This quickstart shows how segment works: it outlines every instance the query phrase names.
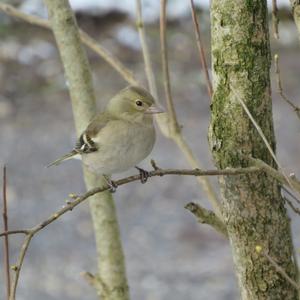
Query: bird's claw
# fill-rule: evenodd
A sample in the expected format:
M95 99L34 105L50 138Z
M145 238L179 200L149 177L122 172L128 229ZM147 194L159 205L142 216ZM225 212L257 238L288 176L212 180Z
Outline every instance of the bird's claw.
M140 180L142 184L146 183L148 179L150 176L149 172L143 169L136 166L134 167L139 171L140 175Z
M109 183L108 181L109 190L111 193L115 193L117 189L118 186L116 182L111 180L110 181Z
M104 178L106 182L108 187L109 187L109 190L111 193L115 193L117 189L118 185L115 181L111 180L108 176L104 176Z

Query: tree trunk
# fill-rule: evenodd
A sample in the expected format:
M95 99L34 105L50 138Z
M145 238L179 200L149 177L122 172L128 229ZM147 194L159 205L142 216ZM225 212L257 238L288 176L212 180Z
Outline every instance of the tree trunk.
M80 41L76 21L69 4L67 0L45 0L52 28L60 53L69 87L72 102L73 114L78 137L83 131L96 112L95 98L92 83L91 73L86 55ZM98 273L94 283L101 300L128 300L129 296L125 268L124 259L115 209L113 199L109 192L104 192L91 197L89 201L94 228L96 240L98 259ZM87 170L84 170L84 174L86 185L88 189L101 185L106 183L102 178L95 175Z
M244 101L254 118L262 129L271 146L275 149L275 139L273 127L269 71L270 67L270 53L267 11L267 2L263 0L246 1L242 0L213 0L211 8L212 58L214 92L212 104L212 114L209 135L210 145L216 165L220 169L228 167L248 167L246 156L251 156L262 160L274 167L274 163L265 145L237 99L237 96ZM220 179L222 194L222 215L227 228L232 249L234 262L242 299L268 299L275 300L298 299L297 292L275 269L263 254L256 251L258 245L282 267L291 278L295 279L296 267L292 259L293 255L293 250L289 219L282 199L278 182L264 173L237 176L225 176Z

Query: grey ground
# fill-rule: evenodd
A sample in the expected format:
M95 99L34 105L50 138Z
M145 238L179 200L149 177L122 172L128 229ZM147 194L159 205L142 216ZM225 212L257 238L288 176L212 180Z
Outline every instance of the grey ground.
M80 165L77 161L70 161L59 167L47 169L43 166L72 148L75 138L70 102L57 52L49 32L20 23L11 23L2 18L0 48L0 129L0 165L7 164L8 170L9 224L11 229L33 226L61 207L69 193L81 193L85 192ZM115 196L126 260L131 295L133 300L230 299L238 299L238 291L228 242L208 226L197 224L194 218L183 207L187 202L197 201L209 208L206 196L192 177L166 177L154 178L144 185L133 183L119 188ZM22 272L17 295L18 300L84 299L88 300L97 299L94 290L79 276L82 271L96 272L94 238L87 203L84 203L39 233L32 241ZM209 101L200 69L190 20L182 20L170 28L169 37L172 85L176 107L187 140L206 168L213 168L208 148L206 135L209 119ZM136 37L129 22L118 17L111 21L104 19L92 21L81 17L81 24L132 69L140 78L144 78L142 60ZM288 105L282 102L274 89L274 119L277 138L278 158L287 172L293 171L299 175L300 155L300 146L299 142L300 124ZM287 24L284 30L281 43L274 43L274 49L280 53L283 82L287 94L299 105L299 82L300 52L293 25ZM126 84L103 60L89 52L93 71L96 91L99 101L105 101ZM162 167L184 168L189 167L179 150L159 133L157 143L151 157ZM156 68L156 77L160 87L161 102L164 102L162 89L157 25L149 30L152 53ZM10 239L12 263L16 260L22 238L15 236ZM300 247L299 231L300 217L291 212L296 248ZM128 38L131 34L133 49L124 45L124 27ZM3 272L0 273L0 298L4 300ZM149 158L142 166L150 169ZM132 169L129 174L136 173Z

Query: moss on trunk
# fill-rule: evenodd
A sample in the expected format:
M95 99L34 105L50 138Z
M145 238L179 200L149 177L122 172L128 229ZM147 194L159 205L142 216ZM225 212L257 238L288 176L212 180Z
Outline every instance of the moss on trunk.
M212 115L209 133L210 145L217 168L236 167L246 167L248 163L244 156L251 156L262 160L274 166L271 156L259 135L238 101L237 96L243 100L262 129L271 146L275 149L275 139L273 127L269 71L270 67L270 52L266 1L256 0L213 0L211 10L212 34L212 59L214 94L211 108ZM291 278L295 278L295 265L292 259L293 250L290 229L290 222L281 196L279 183L265 174L251 174L232 177L224 177L220 179L223 201L223 217L229 234L237 276L239 281L242 299L298 299L296 290L278 273L265 257L255 251L255 247L259 245L284 268Z

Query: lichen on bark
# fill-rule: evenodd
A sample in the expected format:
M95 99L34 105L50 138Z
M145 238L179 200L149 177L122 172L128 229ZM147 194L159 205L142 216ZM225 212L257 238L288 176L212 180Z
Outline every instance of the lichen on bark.
M236 167L244 167L248 166L247 156L258 158L275 167L273 160L261 138L236 98L240 96L263 131L270 144L275 152L275 139L273 126L269 71L271 58L270 51L267 12L267 2L260 0L213 0L211 7L212 59L214 94L211 109L212 113L209 134L210 145L217 168ZM255 251L255 247L259 245L284 268L291 278L295 278L295 265L291 258L293 250L290 229L290 222L280 192L280 187L277 181L264 174L264 173L231 177L224 177L220 179L223 202L223 216L228 232L231 244L236 271L240 287L242 299L297 299L297 293L274 268L265 257Z

